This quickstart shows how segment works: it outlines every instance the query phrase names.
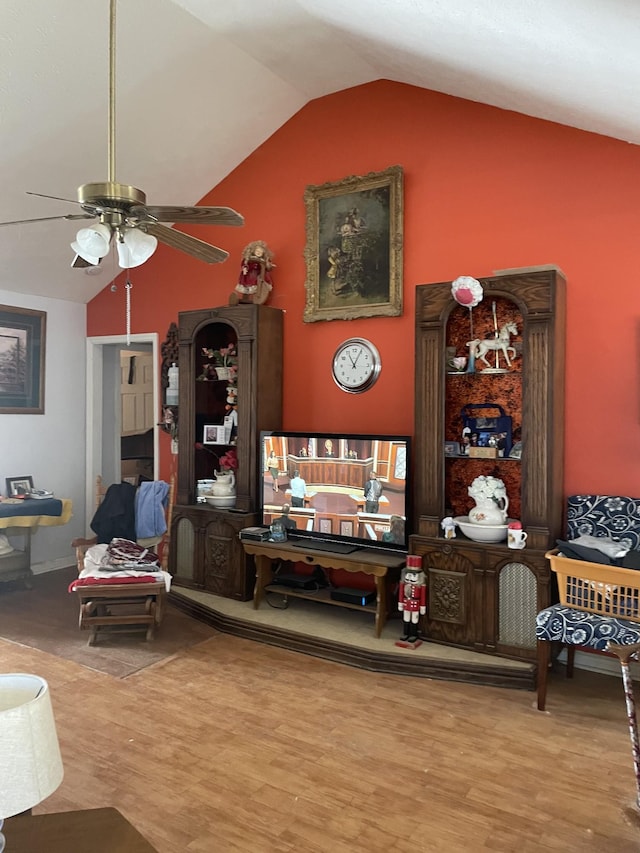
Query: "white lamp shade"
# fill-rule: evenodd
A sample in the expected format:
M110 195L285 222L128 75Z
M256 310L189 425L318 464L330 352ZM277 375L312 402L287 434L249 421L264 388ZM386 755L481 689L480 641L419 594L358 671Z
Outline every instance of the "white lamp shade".
M120 267L126 269L136 267L147 261L153 254L157 247L157 239L153 236L134 228L130 228L124 231L122 238L117 241L117 249Z
M111 235L111 229L106 225L100 223L90 227L80 229L77 233L75 242L71 244L75 252L90 263L98 264L98 260L93 260L106 256L109 250Z
M63 779L63 768L47 681L37 676L26 674L0 674L0 819L12 816L27 810L43 801L57 789Z
M91 264L95 266L99 264L100 258L96 256L92 256L86 253L79 244L78 241L75 241L70 244L74 252L84 260Z

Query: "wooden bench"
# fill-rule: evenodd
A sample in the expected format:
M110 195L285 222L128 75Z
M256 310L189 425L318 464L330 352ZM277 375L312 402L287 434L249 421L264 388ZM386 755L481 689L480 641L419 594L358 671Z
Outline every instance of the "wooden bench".
M74 587L79 600L79 628L89 631L88 645L95 645L100 630L115 631L146 631L146 641L153 640L155 628L162 622L166 600L166 586L164 581L129 583L95 583ZM175 477L170 480L167 501L167 530L164 536L149 540L140 540L138 544L152 549L163 543L162 566L166 568L167 554L175 487ZM82 571L87 550L97 542L97 538L89 539L78 538L71 543L75 549L78 572ZM96 484L96 505L99 505L106 491L99 475Z

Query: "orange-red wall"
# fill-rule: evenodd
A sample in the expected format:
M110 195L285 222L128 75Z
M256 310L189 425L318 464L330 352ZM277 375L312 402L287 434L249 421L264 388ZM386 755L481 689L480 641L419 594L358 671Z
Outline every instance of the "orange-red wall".
M264 239L276 254L275 286L269 303L285 310L284 426L288 428L336 431L414 432L414 291L416 284L450 280L462 274L482 277L503 269L544 264L558 264L568 279L567 310L566 437L565 493L592 492L640 495L640 331L640 147L615 140L402 84L380 81L314 100L293 117L201 201L232 206L246 216L244 229L194 227L185 230L230 251L228 262L212 267L162 246L148 263L132 271L133 332L158 331L161 341L178 311L225 304L236 283L242 247L253 239ZM305 216L304 187L380 170L396 163L404 167L404 314L400 317L303 324L305 297ZM346 395L333 384L330 371L331 357L337 344L353 334L371 338L381 351L383 369L378 383L364 395ZM124 333L124 294L121 286L114 295L108 287L88 305L88 335ZM163 441L163 474L169 470L168 441Z

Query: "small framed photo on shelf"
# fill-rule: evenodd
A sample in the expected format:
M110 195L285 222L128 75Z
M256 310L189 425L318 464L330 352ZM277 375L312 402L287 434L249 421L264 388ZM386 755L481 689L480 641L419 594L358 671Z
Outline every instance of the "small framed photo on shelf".
M33 478L30 476L23 476L21 477L6 478L6 493L8 497L17 497L29 495L33 489Z
M205 425L203 432L203 444L208 445L226 445L230 439L230 434L231 430L223 424L215 424L213 425Z
M460 455L460 443L456 441L446 441L444 444L444 452L445 456L452 457Z

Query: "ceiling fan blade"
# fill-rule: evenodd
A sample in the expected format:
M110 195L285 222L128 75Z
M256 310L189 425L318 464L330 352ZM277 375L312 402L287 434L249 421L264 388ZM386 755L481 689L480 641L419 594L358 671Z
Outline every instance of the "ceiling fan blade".
M72 220L95 219L95 216L87 214L70 214L68 215L64 215L44 217L11 221L4 222L0 222L0 226L32 223L53 220Z
M70 203L77 204L81 204L77 199L73 199L63 198L45 194L34 192L29 191L25 191L27 194L39 197L51 199L64 201Z
M225 207L199 207L138 205L130 209L130 215L137 216L143 220L149 219L161 222L174 222L208 224L218 225L239 226L244 225L244 217L231 208Z
M169 246L180 250L194 257L207 263L218 263L227 259L229 253L194 237L160 224L152 223L145 223L143 230L154 236L161 242Z

